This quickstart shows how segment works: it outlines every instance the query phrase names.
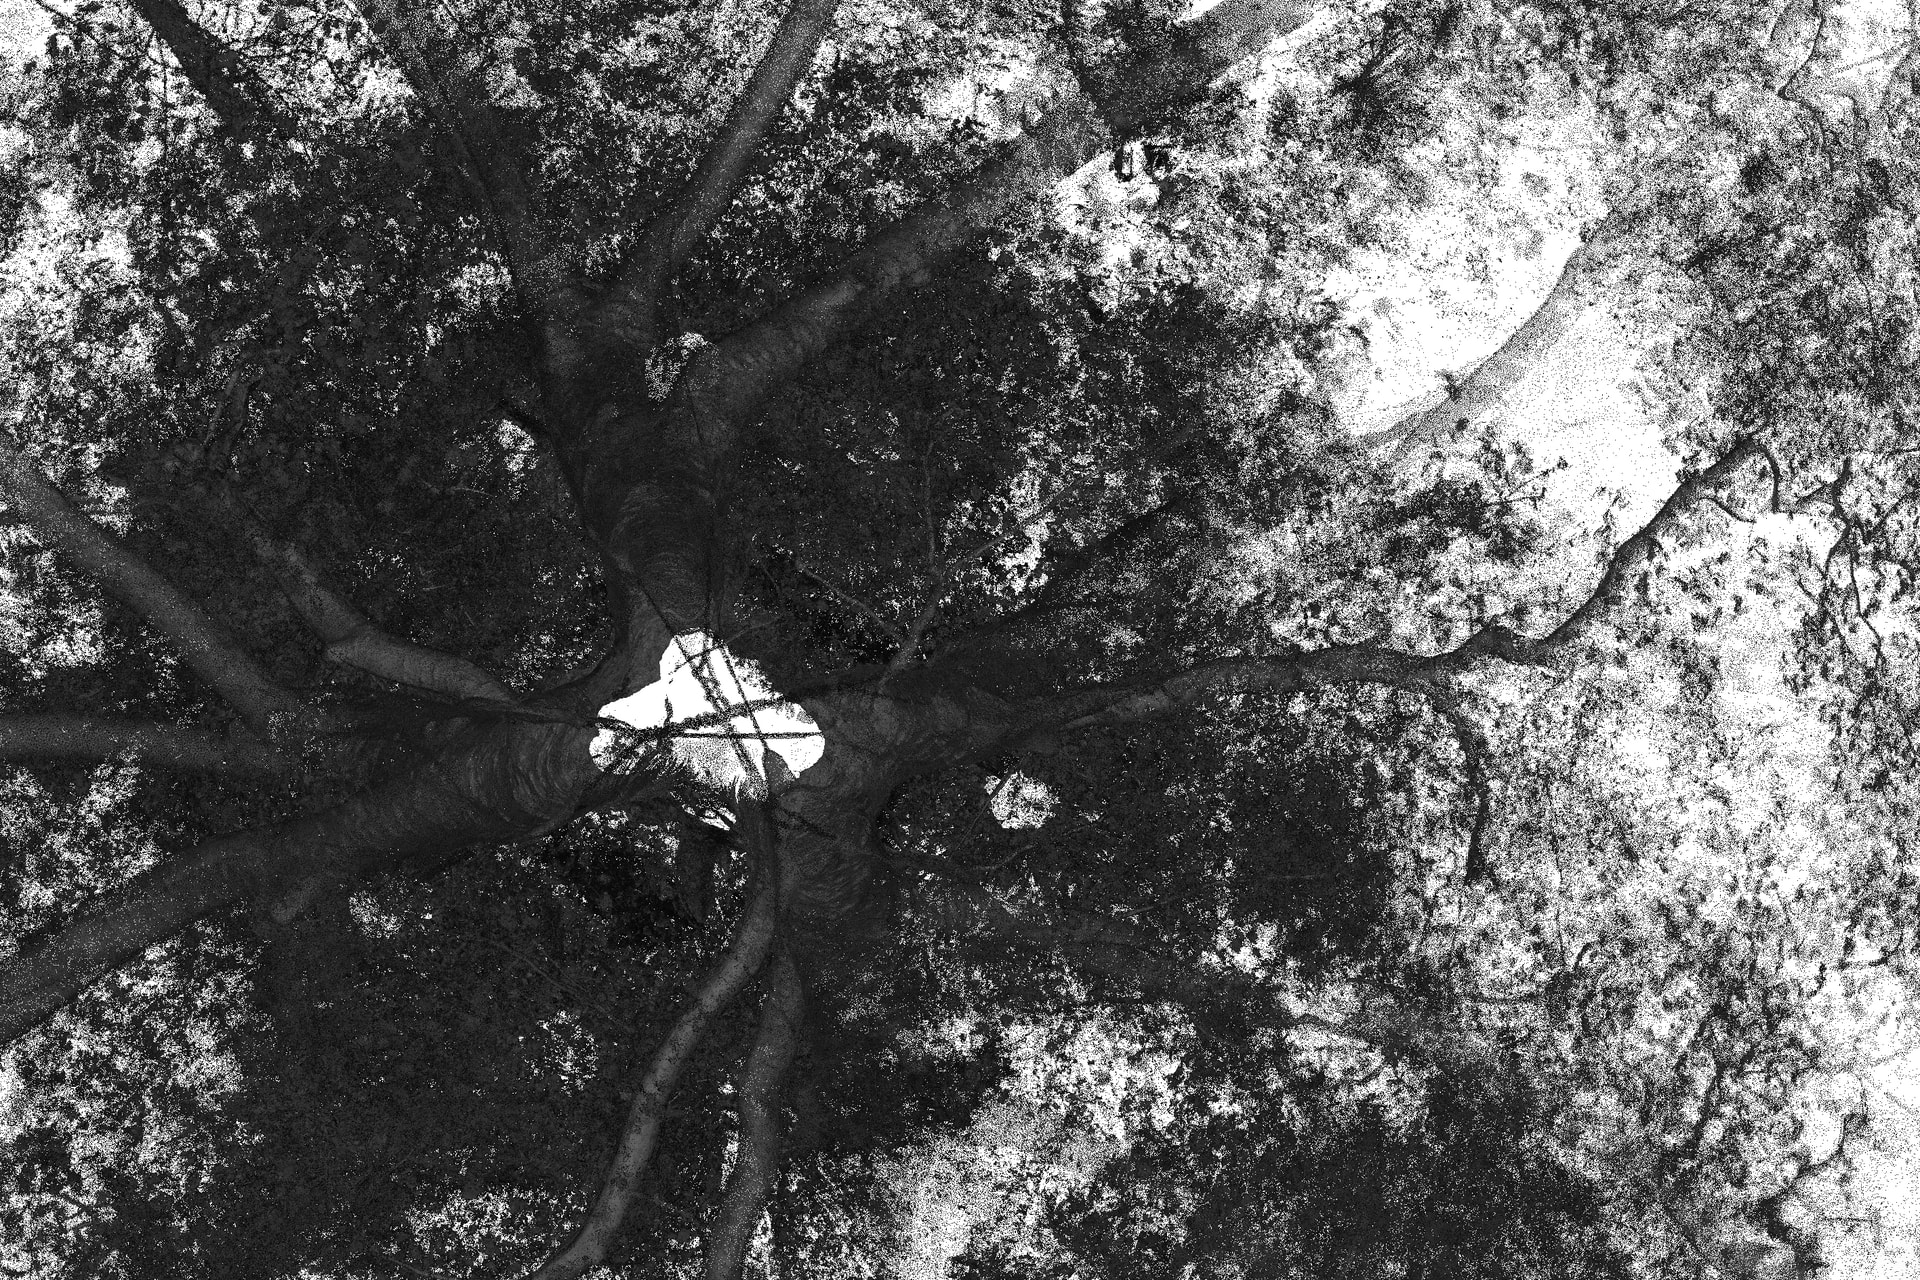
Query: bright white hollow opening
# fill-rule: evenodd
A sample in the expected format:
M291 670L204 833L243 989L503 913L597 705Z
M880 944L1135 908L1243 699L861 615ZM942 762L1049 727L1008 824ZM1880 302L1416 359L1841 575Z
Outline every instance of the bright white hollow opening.
M780 700L758 669L700 631L676 636L662 654L658 681L600 708L599 717L617 720L650 735L665 726L697 721L666 739L673 757L711 784L726 787L764 778L765 752L774 751L796 778L822 757L825 743L814 721L800 706ZM621 731L603 727L590 745L594 763L605 770L631 758L635 740ZM723 721L701 722L704 717L740 708L739 713ZM741 755L756 775L750 781Z

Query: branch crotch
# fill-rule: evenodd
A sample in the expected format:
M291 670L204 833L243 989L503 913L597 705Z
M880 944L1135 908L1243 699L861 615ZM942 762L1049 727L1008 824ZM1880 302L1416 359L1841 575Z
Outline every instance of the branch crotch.
M532 1280L574 1280L605 1260L657 1144L668 1101L685 1066L707 1034L716 1015L737 996L763 965L774 941L780 906L779 871L773 844L773 831L762 801L742 795L735 827L755 866L752 898L721 959L705 976L654 1057L635 1094L614 1159L597 1196L574 1235L528 1278Z

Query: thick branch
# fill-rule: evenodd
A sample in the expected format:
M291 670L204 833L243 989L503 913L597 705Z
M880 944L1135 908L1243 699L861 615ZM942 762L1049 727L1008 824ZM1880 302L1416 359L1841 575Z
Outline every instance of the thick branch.
M902 288L924 283L937 263L977 233L1000 222L1099 155L1109 140L1109 127L1126 128L1126 100L1099 107L1078 90L1062 90L1028 129L939 201L878 232L829 277L704 352L691 363L682 382L703 413L735 421L823 351L842 340ZM1195 22L1200 38L1185 42L1136 76L1138 95L1156 94L1176 103L1202 99L1215 78L1257 42L1297 29L1312 15L1312 7L1295 1L1229 0Z
M327 887L378 872L436 870L475 845L510 842L556 826L579 809L588 787L599 775L586 749L593 730L565 724L504 722L471 732L449 753L408 774L321 812L283 826L216 838L139 876L88 905L77 917L25 944L0 970L0 1045L10 1041L69 1002L97 979L195 922L244 902L279 924L295 918Z
M988 937L1026 949L1055 955L1077 969L1116 982L1149 998L1181 1005L1199 1019L1225 1014L1284 1029L1314 1029L1363 1043L1382 1044L1406 1033L1391 1019L1373 1017L1342 1023L1287 1009L1272 989L1239 970L1212 969L1178 954L1150 934L1116 919L1084 913L1049 912L1027 905L1011 906L992 890L978 885L947 882L922 887L919 895L938 929Z
M599 1264L612 1244L654 1150L669 1099L688 1060L704 1038L713 1019L760 970L774 939L779 914L780 874L773 855L771 830L761 804L743 797L739 810L737 830L755 859L755 883L750 904L719 962L708 972L653 1059L634 1097L616 1154L595 1201L572 1238L531 1275L529 1280L573 1280Z
M195 21L178 0L131 0L132 6L149 25L176 60L188 80L225 123L236 128L258 128L274 134L292 134L292 122L281 110L258 73L227 45Z
M518 287L536 304L549 301L563 281L546 258L534 225L531 199L522 165L488 99L477 62L458 51L453 34L442 30L425 5L409 0L353 0L453 149L482 209L490 215Z
M770 986L762 1004L760 1021L738 1092L740 1126L737 1158L706 1251L706 1280L740 1280L751 1241L778 1176L782 1158L783 1130L781 1104L784 1079L795 1052L804 1010L804 988L791 956L783 951L769 964Z
M991 939L1058 957L1076 969L1120 984L1147 998L1179 1005L1200 1025L1224 1019L1286 1031L1325 1034L1381 1052L1426 1061L1452 1061L1477 1067L1490 1055L1455 1013L1435 1013L1383 989L1364 990L1360 1006L1338 1020L1291 1008L1275 988L1255 975L1182 955L1142 930L1107 917L1010 906L992 891L977 885L941 883L921 886L920 897L937 929Z
M932 205L876 233L830 277L795 296L774 311L698 354L683 373L679 398L697 417L736 424L758 406L765 396L866 320L901 289L926 282L937 263L981 230L995 224L1100 153L1108 133L1092 103L1079 94L1066 94L1042 120L1014 141L939 204Z
M716 492L744 425L771 392L862 323L899 290L927 280L935 264L972 236L1097 154L1108 135L1094 108L1084 97L1072 95L947 199L879 232L828 280L804 291L768 315L694 355L683 370L665 408L661 436L641 459L607 474L614 511L590 485L587 510L592 525L609 531L619 571L647 589L675 632L703 625L710 584L714 581L712 517ZM621 441L587 439L577 452L589 457L614 457ZM645 559L634 558L628 548L644 549Z
M294 547L278 542L256 531L250 534L256 553L274 570L287 596L308 627L324 642L327 660L358 669L389 681L460 701L512 703L512 694L498 679L464 658L398 640L371 623L325 583Z
M276 719L299 713L299 704L273 681L225 628L174 586L77 509L18 450L0 442L0 492L46 542L64 552L99 581L109 593L136 612L173 642L184 660L224 698L255 730L271 737Z
M831 276L694 356L683 369L658 419L643 431L614 413L564 447L571 468L583 474L588 523L607 545L619 579L642 586L663 626L633 610L630 625L666 634L703 625L717 565L712 559L714 502L745 423L772 392L875 315L903 290L927 281L939 263L978 233L1034 204L1108 145L1110 126L1126 128L1125 103L1097 105L1078 89L1060 92L1033 125L939 201L876 233ZM1197 21L1199 38L1187 40L1135 77L1138 94L1163 102L1195 102L1256 36L1293 30L1311 14L1298 0L1230 0Z
M1542 362L1594 300L1594 285L1608 252L1615 246L1625 226L1625 219L1612 214L1594 227L1568 260L1543 302L1492 355L1451 385L1445 401L1408 415L1388 428L1354 435L1354 442L1369 449L1391 448L1398 458L1441 439L1460 424L1478 421L1494 410Z
M677 273L702 238L735 197L754 156L802 77L810 68L837 6L837 0L793 0L721 129L673 208L652 221L634 257L624 266L603 304L603 312L617 329L647 342L660 289Z
M0 759L25 761L50 759L123 760L174 770L254 778L275 775L285 769L285 760L256 742L237 742L208 733L162 724L112 720L84 716L24 714L0 717Z
M7 960L0 982L0 1045L12 1041L73 1000L102 975L144 952L148 947L241 898L247 867L269 854L268 833L246 833L209 842L188 855L145 874L55 934L29 946Z
M1679 485L1649 522L1619 546L1590 596L1549 635L1532 639L1497 624L1484 628L1455 648L1435 655L1421 655L1370 644L1346 645L1280 657L1225 658L1201 664L1166 677L1072 692L1033 703L1016 735L1146 719L1178 710L1220 693L1258 690L1285 693L1336 684L1370 683L1426 692L1439 682L1473 669L1490 659L1525 664L1553 663L1581 641L1630 594L1634 578L1651 562L1661 538L1670 535L1683 517L1728 481L1739 468L1764 457L1759 442L1744 438L1713 464Z

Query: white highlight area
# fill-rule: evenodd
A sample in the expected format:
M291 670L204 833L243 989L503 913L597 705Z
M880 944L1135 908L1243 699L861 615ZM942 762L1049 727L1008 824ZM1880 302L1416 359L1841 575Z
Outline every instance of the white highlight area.
M1040 827L1050 818L1058 803L1056 795L1043 783L1016 771L997 781L989 779L992 784L989 801L990 811L998 823L1005 829L1028 829Z
M812 718L797 704L780 700L756 666L733 655L702 631L677 635L662 654L659 680L600 708L599 717L617 720L651 736L667 725L688 724L686 730L669 734L665 740L675 758L712 784L728 787L764 778L766 751L774 751L796 778L821 758L825 742ZM594 763L605 770L632 758L636 740L619 730L604 727L590 744ZM708 716L738 711L724 720L707 720ZM747 764L758 777L749 779Z

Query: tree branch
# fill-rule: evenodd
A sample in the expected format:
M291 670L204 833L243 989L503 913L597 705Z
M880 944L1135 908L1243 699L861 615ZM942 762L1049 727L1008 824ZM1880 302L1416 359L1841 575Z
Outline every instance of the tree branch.
M699 352L684 369L675 394L681 414L702 420L738 424L772 391L862 323L898 291L927 281L936 262L1100 153L1109 135L1093 104L1082 95L1068 94L1042 119L947 197L876 233L829 278L805 290L760 319Z
M683 402L701 418L716 417L736 423L771 391L863 322L899 290L926 281L935 264L980 231L997 224L1099 155L1110 139L1109 129L1129 127L1128 99L1097 105L1076 88L1058 92L1032 125L939 201L876 233L829 277L697 355L683 372ZM1294 30L1307 21L1314 9L1299 0L1229 0L1192 23L1197 36L1144 67L1135 79L1137 94L1180 105L1202 99L1215 77L1260 41Z
M755 69L677 203L651 223L600 304L602 317L634 345L650 346L654 312L661 292L733 199L765 137L812 64L837 7L837 0L793 0L772 36Z
M276 924L295 919L327 888L364 875L402 869L423 874L437 870L477 844L512 842L557 826L577 811L599 773L587 752L592 730L570 724L503 721L462 739L458 750L317 813L277 827L222 836L151 869L87 905L76 917L30 941L0 969L0 1045L10 1041L57 1010L101 976L197 921L244 901Z
M706 1280L740 1280L751 1240L778 1176L782 1158L783 1129L781 1103L783 1082L797 1046L804 1009L804 988L791 955L783 951L769 964L771 984L762 1004L760 1021L739 1088L739 1144L734 1168L709 1238L706 1259Z
M1613 553L1599 584L1579 608L1538 645L1543 648L1564 648L1580 640L1630 593L1632 578L1650 564L1660 540L1707 495L1721 487L1741 468L1766 456L1764 445L1756 437L1741 437L1721 458L1677 487L1648 522Z
M529 1280L573 1280L600 1263L611 1246L656 1145L666 1106L683 1068L704 1037L712 1021L760 969L772 945L779 917L780 875L767 816L760 802L743 796L736 828L755 860L755 882L749 906L719 962L709 970L652 1061L635 1094L614 1159L596 1199L572 1237L530 1275Z
M327 586L298 550L251 528L249 536L256 554L275 572L288 599L310 629L324 642L326 659L396 683L460 701L514 703L513 695L498 679L467 659L396 639L373 624Z
M1413 412L1386 429L1355 434L1351 439L1365 449L1391 448L1394 460L1439 440L1462 423L1475 422L1494 410L1561 340L1592 302L1592 290L1607 252L1615 246L1626 226L1625 218L1613 213L1599 222L1573 252L1543 302L1495 352L1451 386L1445 400L1429 408Z
M897 644L905 644L905 635L896 624L884 616L876 607L854 595L823 575L815 572L796 556L791 559L795 570L824 590L834 599L872 622L891 640Z
M269 777L283 772L287 764L278 754L254 742L237 742L204 732L157 723L111 720L84 716L20 714L0 717L0 760L29 761L39 759L122 760L179 771L211 773L246 778Z
M1463 705L1457 691L1451 687L1435 686L1425 691L1429 701L1451 729L1461 750L1469 795L1473 808L1468 830L1468 840L1463 876L1465 883L1476 884L1488 880L1491 874L1486 847L1486 834L1491 822L1492 798L1488 762L1491 752L1483 730Z
M985 886L947 882L921 891L938 927L955 932L981 934L1027 949L1059 956L1074 967L1133 988L1145 997L1181 1005L1201 1019L1227 1012L1282 1029L1312 1029L1368 1045L1398 1044L1408 1039L1418 1019L1371 1016L1344 1023L1288 1009L1273 990L1243 972L1208 969L1191 958L1173 954L1159 939L1120 921L1090 914L1017 910Z
M1178 529L1201 512L1204 499L1198 492L1184 491L1122 520L1106 532L1052 560L1042 560L1037 568L1046 578L1029 598L1007 612L992 617L947 639L934 660L950 661L1017 634L1028 627L1071 610L1089 608L1087 589L1100 585L1100 576L1126 568L1130 558L1166 528Z
M509 141L478 77L479 65L456 52L453 39L418 0L353 0L449 143L482 210L489 215L521 295L543 311L564 285L563 274L547 257L534 223L532 201L519 155Z
M239 899L245 866L269 852L267 833L246 833L210 841L187 855L140 876L55 933L27 945L8 959L0 979L0 1044L9 1043L73 1000L104 973L143 953L150 946Z
M1453 650L1424 656L1367 643L1338 646L1286 656L1218 659L1163 677L1075 691L1030 703L1012 737L1147 719L1197 704L1202 699L1219 693L1260 690L1282 694L1335 684L1371 683L1425 692L1492 659L1528 665L1551 664L1572 648L1629 595L1633 578L1649 564L1662 537L1741 467L1764 457L1760 442L1745 437L1709 467L1679 485L1653 517L1615 551L1593 592L1548 636L1537 638L1523 636L1500 624L1487 625Z
M1206 965L1196 957L1180 955L1143 931L1116 920L1080 913L1016 910L981 886L942 883L921 888L921 896L937 928L985 936L1025 949L1053 954L1077 969L1130 987L1148 999L1180 1005L1200 1027L1226 1020L1292 1032L1324 1034L1384 1055L1424 1062L1450 1061L1469 1070L1483 1068L1497 1053L1479 1040L1456 1011L1432 1011L1396 993L1377 987L1363 988L1360 1003L1348 1016L1333 1018L1292 1008L1271 984L1241 970ZM1244 1035L1244 1025L1233 1028L1234 1035Z
M73 559L110 593L171 639L185 661L257 732L271 738L280 722L301 712L299 703L268 676L227 630L178 589L71 504L21 452L0 441L0 492L43 539Z
M662 410L641 429L617 412L599 415L563 450L570 468L581 475L587 524L608 548L617 579L642 586L665 628L636 608L629 610L630 626L653 641L704 625L709 591L719 571L712 559L715 500L745 424L770 393L868 320L900 291L928 280L937 264L982 230L1025 208L1102 151L1113 128L1127 127L1126 103L1098 105L1074 88L1058 93L1037 121L939 201L876 233L830 276L687 360ZM1311 15L1303 0L1229 0L1194 23L1202 38L1186 40L1135 76L1139 93L1166 104L1199 100L1253 36L1293 30Z
M258 72L228 46L194 20L178 0L131 0L132 7L150 26L175 59L188 80L222 121L237 129L255 127L277 136L294 133L293 121L282 110Z

